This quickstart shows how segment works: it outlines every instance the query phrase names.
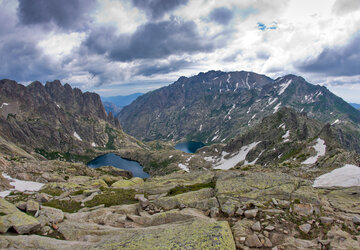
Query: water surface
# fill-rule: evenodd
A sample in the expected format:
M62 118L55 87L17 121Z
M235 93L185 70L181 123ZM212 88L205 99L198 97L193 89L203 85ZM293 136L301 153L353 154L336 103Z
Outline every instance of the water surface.
M177 149L187 153L195 153L197 149L201 148L205 146L206 145L201 142L191 141L187 141L189 142L185 142L179 143L175 145L175 149Z
M113 153L109 153L98 157L89 162L87 165L92 168L97 168L103 166L112 166L121 169L127 170L131 172L132 172L134 177L148 178L149 174L143 171L143 168L138 162L130 160L125 159Z

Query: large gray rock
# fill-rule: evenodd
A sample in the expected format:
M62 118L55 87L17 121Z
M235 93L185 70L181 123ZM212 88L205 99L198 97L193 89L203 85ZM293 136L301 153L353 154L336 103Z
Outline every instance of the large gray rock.
M303 233L307 234L309 233L311 229L311 225L307 223L305 224L303 224L299 226L299 228Z
M292 194L296 189L300 182L299 178L292 177L289 175L281 173L247 173L246 175L233 171L235 172L224 173L220 173L216 185L217 195L220 195L232 197L244 202L249 201L256 203L268 201L274 198L285 200L290 200Z
M201 201L206 200L212 198L214 195L214 190L211 188L206 188L195 191L194 191L172 196L161 197L153 202L156 206L162 207L165 210L170 210L179 207L181 203L182 204L188 207L196 207L200 200ZM211 208L213 204L209 204L209 209Z
M217 221L210 219L193 219L178 223L173 223L142 228L130 228L124 229L85 223L77 223L66 221L59 225L59 232L63 234L66 240L75 241L81 241L87 238L93 238L99 240L91 245L92 248L109 249L169 249L235 249L235 245L231 231L228 222L222 221Z
M258 209L252 209L250 210L246 210L245 213L244 212L246 218L251 219L256 218L258 211Z
M38 220L41 224L42 227L47 225L52 226L50 225L55 224L63 221L64 219L64 214L62 210L50 207L45 206L41 206L41 210L39 212Z
M40 207L39 203L33 200L28 200L26 204L26 212L30 214L34 215L39 211Z
M253 234L247 237L246 238L245 245L251 247L255 247L259 248L263 245L256 234Z
M0 233L4 233L6 232L11 228L12 228L19 234L24 234L36 231L40 228L40 222L36 219L24 213L19 211L14 205L1 198L0 199Z

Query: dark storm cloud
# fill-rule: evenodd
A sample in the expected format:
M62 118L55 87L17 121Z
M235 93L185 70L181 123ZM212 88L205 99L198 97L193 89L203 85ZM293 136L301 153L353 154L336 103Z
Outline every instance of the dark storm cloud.
M233 17L233 12L227 8L223 7L219 7L221 8L217 8L212 11L209 16L211 20L220 24L225 25L229 24L229 23Z
M24 25L33 25L40 24L45 25L54 24L64 29L80 29L85 27L89 21L89 12L94 5L96 0L35 0L31 1L27 0L19 0L19 4L18 6L17 13L20 23Z
M2 63L0 68L0 72L1 78L13 79L18 81L47 80L52 78L55 71L51 70L51 64L50 59L43 55L41 51L37 48L35 43L29 41L15 40L0 41L0 59Z
M320 73L333 76L349 76L360 75L360 33L357 33L346 45L342 47L326 48L315 58L302 63L297 67L302 71L307 72L311 72Z
M162 62L155 62L151 61L142 63L138 68L136 73L139 75L148 76L154 75L157 74L166 74L177 71L191 65L191 63L185 60L170 60L172 61Z
M196 24L191 21L181 21L173 18L172 20L159 22L150 22L140 26L132 35L115 35L115 30L112 28L99 28L93 30L83 45L92 53L107 55L110 59L124 62L138 59L163 58L173 54L179 55L189 53L212 51L216 46L216 39L210 39L207 37L201 37L198 33Z
M187 4L188 0L132 0L133 5L138 8L143 10L149 18L154 19L159 19L163 17L166 13L176 9L178 6Z

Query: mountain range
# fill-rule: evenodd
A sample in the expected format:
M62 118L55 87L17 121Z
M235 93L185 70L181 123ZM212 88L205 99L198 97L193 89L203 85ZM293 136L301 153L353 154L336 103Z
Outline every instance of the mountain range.
M348 103L357 109L360 110L360 104L354 103Z
M99 95L82 91L57 81L45 83L34 82L26 87L11 80L0 80L0 195L5 197L0 199L0 248L43 249L155 248L224 249L358 249L360 225L359 181L360 171L360 137L358 133L358 111L323 87L308 84L303 78L290 75L275 80L250 72L217 72L213 71L190 78L181 78L174 84L139 97L123 110L133 109L128 117L133 123L134 134L142 132L135 126L162 134L170 133L173 137L143 143L123 131L117 118L105 111ZM108 166L92 168L81 163L106 153L115 153L127 159L138 161L151 176L147 178L132 177L132 172ZM203 138L208 144L191 154L174 149L175 141L187 138ZM191 137L192 126L205 133L202 137ZM157 136L144 130L143 135Z
M203 142L207 144L225 142L260 122L263 118L277 112L282 107L290 107L297 111L306 113L309 117L334 126L341 126L343 130L351 131L360 137L360 112L342 99L331 92L325 87L308 83L303 77L292 75L288 75L274 79L256 73L243 71L233 72L211 71L191 77L180 77L177 81L170 85L148 93L141 96L129 105L123 108L118 116L125 132L141 140L163 140L167 141L192 140Z
M112 112L112 113L115 117L121 110L124 106L128 105L138 97L144 94L142 93L133 93L135 94L125 95L116 96L106 97L101 97L104 107L107 113Z

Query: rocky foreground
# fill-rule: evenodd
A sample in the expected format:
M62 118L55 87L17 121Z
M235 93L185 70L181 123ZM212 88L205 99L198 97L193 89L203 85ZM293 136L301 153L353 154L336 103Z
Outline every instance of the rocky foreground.
M176 172L169 175L150 178L145 180L131 177L128 172L109 167L104 167L94 170L83 165L51 161L45 163L29 165L25 167L20 164L3 164L1 170L13 177L29 181L37 181L46 184L37 192L23 192L13 191L4 199L0 197L0 247L14 249L34 248L39 249L91 249L95 248L108 249L249 249L253 248L272 249L360 249L360 187L336 188L312 188L313 180L306 180L281 171L281 169L269 169L253 168L237 170L219 171ZM9 187L6 179L2 179L2 191Z

